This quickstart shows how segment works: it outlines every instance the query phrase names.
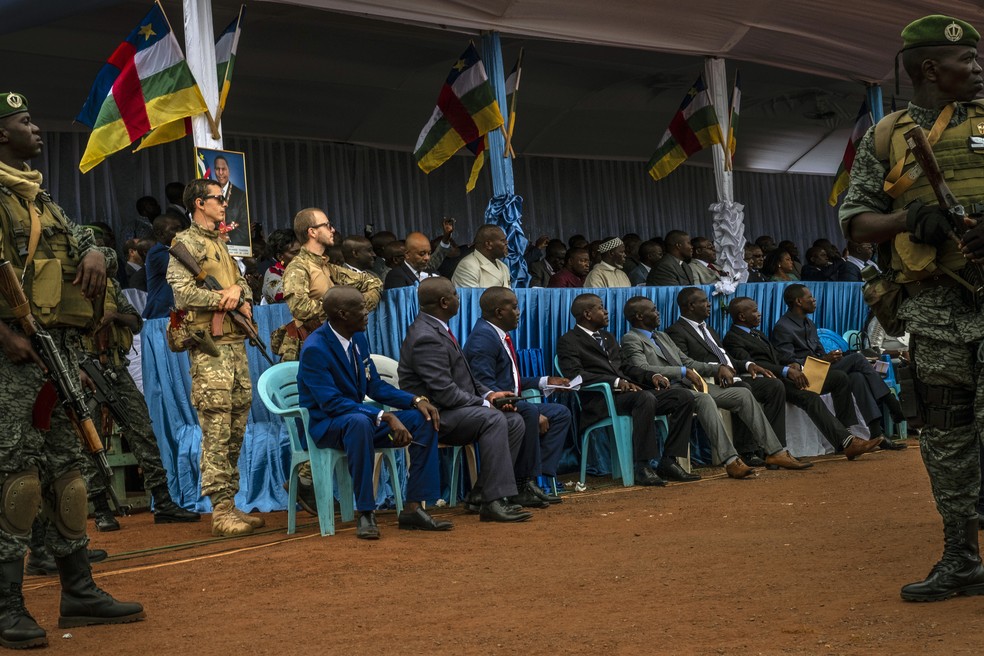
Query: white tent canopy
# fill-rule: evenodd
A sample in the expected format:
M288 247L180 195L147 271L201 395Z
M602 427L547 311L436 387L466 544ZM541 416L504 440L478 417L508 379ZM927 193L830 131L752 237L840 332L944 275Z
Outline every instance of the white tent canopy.
M514 146L518 154L647 160L690 84L702 70L704 54L727 57L730 76L741 67L743 98L737 169L832 174L838 165L867 82L889 81L901 26L920 15L942 10L984 26L984 7L967 1L897 3L880 0L823 3L703 0L676 4L626 0L511 0L462 2L458 0L295 0L249 3L232 92L223 123L227 133L307 138L410 150L430 112L450 64L479 29L501 30L506 69L524 46L526 57ZM92 0L12 1L0 9L6 87L27 92L35 114L47 129L69 129L101 64L146 11L149 3ZM236 14L237 0L212 0L215 29L219 30ZM180 2L169 0L163 3L177 33L182 33ZM704 153L696 163L711 163Z

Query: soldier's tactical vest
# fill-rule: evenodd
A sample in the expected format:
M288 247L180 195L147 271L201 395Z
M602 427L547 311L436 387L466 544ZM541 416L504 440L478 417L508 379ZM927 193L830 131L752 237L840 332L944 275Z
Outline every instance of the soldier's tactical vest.
M83 347L86 352L100 357L106 354L110 363L116 366L122 366L133 345L133 336L130 330L113 322L104 329L109 333L107 343L104 352L100 352L94 333L88 332L82 337ZM104 305L104 314L118 311L118 306L116 302L116 296L115 283L112 279L108 279Z
M984 154L970 150L968 141L971 136L984 136L984 106L978 101L967 105L968 119L957 126L945 129L933 147L933 151L948 186L960 203L966 207L975 202L984 202ZM909 239L910 233L904 232L897 235L892 243L892 269L900 271L898 282L912 282L940 274L937 266L942 265L954 272L961 270L968 263L952 240L937 248L931 245L914 243ZM916 124L906 111L885 117L884 122L895 121L891 134L888 161L889 170L906 154L907 148L903 134ZM907 190L894 200L892 210L900 210L916 199L929 204L938 202L926 176L921 175ZM879 124L876 128L876 152L878 140ZM907 165L912 162L913 158L909 155Z
M0 220L3 232L3 258L11 262L18 276L23 278L25 293L35 318L43 327L68 327L85 328L91 325L93 310L92 303L83 297L80 286L73 285L80 259L79 244L71 230L69 220L45 192L39 194L36 204L40 215L41 235L35 256L25 276L24 269L31 227L30 211L24 201L11 194L4 188L0 188ZM0 298L0 318L10 321L14 318L9 306Z
M190 250L197 255L202 249L204 257L198 256L199 264L204 272L213 276L220 284L223 289L235 284L240 280L240 272L235 262L229 254L223 243L216 238L203 238L193 237L194 242L190 239L184 239ZM203 310L188 311L186 323L192 331L203 330L211 333L211 324L214 312ZM223 343L243 338L243 334L235 325L227 313L222 322L222 337L228 338L223 340L218 335L214 335L216 342ZM180 234L184 235L192 231L190 230Z

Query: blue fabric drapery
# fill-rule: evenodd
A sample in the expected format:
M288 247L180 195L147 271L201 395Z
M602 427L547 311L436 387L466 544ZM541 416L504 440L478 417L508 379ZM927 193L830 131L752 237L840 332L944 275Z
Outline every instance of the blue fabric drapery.
M207 512L209 503L199 495L200 430L195 412L189 403L191 386L188 355L172 353L167 347L165 333L167 319L146 320L142 333L142 359L145 394L174 499L183 506ZM516 289L522 317L515 339L518 348L541 348L547 373L551 373L557 339L574 325L569 310L573 298L586 291L600 295L610 313L610 331L620 338L628 328L621 309L628 298L639 295L652 299L660 312L664 329L679 317L675 301L679 288L659 287L621 289ZM288 437L280 419L270 415L255 394L240 461L241 480L237 506L266 512L286 508L286 493L282 488L290 461ZM389 290L369 321L369 339L374 351L398 360L402 338L418 312L415 287ZM818 301L818 310L812 317L818 326L840 333L862 327L868 311L861 298L861 283L810 283L806 283ZM740 284L736 295L749 296L758 302L766 333L786 309L782 299L783 283ZM460 289L460 312L449 324L463 344L475 322L481 317L479 302L482 289ZM285 304L256 307L253 313L263 337L290 318ZM723 335L731 325L719 298L712 296L712 312L709 323ZM268 365L253 346L247 346L253 385ZM608 470L602 460L591 468L601 474ZM387 490L382 486L376 502L386 503Z
M529 243L521 226L522 212L522 198L514 194L494 196L490 201L485 214L485 223L494 224L502 228L506 235L508 247L508 253L506 261L510 271L511 280L514 287L522 288L527 286L529 278L526 260L524 256Z

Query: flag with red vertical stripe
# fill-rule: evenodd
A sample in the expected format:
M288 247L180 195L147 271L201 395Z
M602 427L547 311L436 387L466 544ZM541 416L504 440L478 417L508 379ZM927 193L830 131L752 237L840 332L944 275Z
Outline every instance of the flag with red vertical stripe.
M466 144L478 141L480 137L503 125L503 119L483 64L474 46L470 44L453 66L441 90L436 106L418 138L413 154L419 166L426 174L440 166Z
M655 180L659 180L670 173L693 154L714 144L723 144L724 140L720 125L708 92L701 75L690 89L661 139L647 166L648 172Z
M110 155L132 144L153 129L172 121L203 113L208 109L205 101L159 3L155 3L150 11L117 48L100 71L77 120L93 129L78 168L84 173L90 170Z
M862 104L846 147L842 161L838 169L833 187L828 198L828 205L836 206L840 195L850 186L850 173L855 158L857 146L868 130L873 124L871 113L866 99Z

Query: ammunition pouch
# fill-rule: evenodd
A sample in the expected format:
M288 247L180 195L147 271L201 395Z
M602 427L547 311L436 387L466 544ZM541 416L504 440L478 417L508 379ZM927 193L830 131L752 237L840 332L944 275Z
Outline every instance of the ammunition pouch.
M213 357L219 357L219 351L208 331L192 326L185 318L186 313L182 311L171 311L166 333L168 346L171 351L177 353L186 351L193 348L197 348Z
M907 287L895 281L893 273L889 271L874 278L865 283L862 290L864 301L869 307L886 333L891 336L900 336L906 333L905 322L899 318L899 312L902 305L909 295Z
M282 361L295 361L299 360L300 349L307 336L321 325L320 321L315 319L304 322L300 327L292 320L271 332L271 346L272 352L280 357Z
M925 424L941 430L949 430L973 424L975 420L974 407L975 392L972 390L933 385L922 383L916 379L915 386Z

